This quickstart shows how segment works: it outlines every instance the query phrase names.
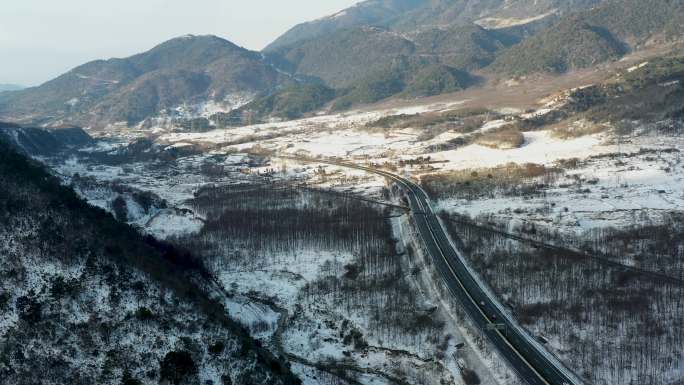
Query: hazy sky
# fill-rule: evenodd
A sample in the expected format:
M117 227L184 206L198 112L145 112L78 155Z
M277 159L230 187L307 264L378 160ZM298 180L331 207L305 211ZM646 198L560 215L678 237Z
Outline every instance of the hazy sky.
M148 49L170 38L186 34L215 34L247 48L259 50L295 24L330 14L354 4L359 0L58 0L3 0L0 4L0 83L16 83L24 85L37 85L89 60L128 56Z

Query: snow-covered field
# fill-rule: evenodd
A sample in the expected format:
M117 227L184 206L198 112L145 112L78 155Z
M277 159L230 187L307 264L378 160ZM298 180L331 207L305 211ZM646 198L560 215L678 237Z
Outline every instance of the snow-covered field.
M365 125L382 117L416 113L445 111L455 106L442 104L409 109L362 112L352 112L342 115L320 116L301 120L217 130L204 133L172 133L161 135L157 140L167 144L190 143L209 145L225 151L243 151L255 148L272 151L283 154L311 157L332 157L349 158L379 162L396 162L422 156L430 156L436 163L431 165L435 171L500 166L511 162L549 164L557 160L571 158L583 158L594 155L613 152L618 149L606 134L587 135L571 139L562 139L555 136L549 131L524 132L524 144L518 148L504 150L473 144L445 151L430 150L465 135L448 131L427 140L420 140L421 129L408 128L389 130L379 133L367 129ZM508 124L505 120L496 118L483 124L477 132L485 133ZM553 109L543 108L537 113L544 114Z
M679 152L658 151L683 148L682 138L645 135L622 138L618 144L610 132L587 135L564 139L548 131L523 132L524 142L519 148L497 149L475 144L444 151L430 152L434 148L464 135L448 131L425 141L419 141L420 130L408 128L376 133L363 129L365 124L379 117L414 112L408 110L363 112L312 118L298 121L214 131L201 134L168 134L161 137L161 141L171 143L187 142L202 143L210 142L220 149L238 141L240 151L255 146L281 154L309 157L337 157L361 162L390 163L395 165L399 172L418 178L426 172L431 173L498 167L513 163L521 165L531 163L553 167L560 161L577 158L582 162L580 168L569 170L555 185L546 187L544 198L516 197L459 200L445 197L436 203L439 209L472 215L491 214L519 221L531 221L554 226L559 230L577 232L601 226L625 226L641 220L634 215L644 213L655 221L663 211L682 209L683 201L682 171ZM418 157L430 157L429 168L408 165L400 166L399 161L409 161ZM478 132L485 132L505 125L507 121L496 119L483 124ZM552 101L536 112L525 115L543 115L558 107L559 101ZM418 107L418 112L443 110L445 105ZM340 169L340 173L352 175L356 172ZM609 154L625 154L614 160ZM644 148L656 152L639 154Z
M602 146L593 150L580 147L578 152L559 155L560 151L546 150L545 146L537 149L546 153L533 153L522 158L522 163L530 162L553 166L552 158L563 159L576 158L580 160L576 168L562 170L562 175L553 183L543 187L543 196L516 196L484 197L480 199L456 199L447 197L437 202L437 207L448 212L456 212L474 217L484 215L501 220L510 220L512 226L520 226L523 222L550 227L556 230L580 235L587 230L604 227L625 227L647 222L662 223L662 216L671 211L684 211L684 155L678 150L684 147L684 137L636 137L631 139L631 143L621 145L618 152L618 145ZM483 166L488 167L494 164L484 160ZM592 141L588 138L583 138L583 142ZM549 158L539 159L549 153Z

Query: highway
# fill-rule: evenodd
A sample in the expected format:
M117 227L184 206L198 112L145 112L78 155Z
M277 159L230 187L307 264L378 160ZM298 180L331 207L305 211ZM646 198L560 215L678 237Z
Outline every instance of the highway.
M425 250L430 254L435 266L451 294L457 298L472 321L497 349L500 354L517 373L521 379L531 385L579 385L583 383L553 356L549 354L541 344L520 326L504 308L486 286L468 266L463 257L449 240L445 230L433 210L428 197L424 190L413 182L398 175L374 168L343 162L307 159L308 162L326 163L338 166L362 170L389 178L401 186L406 193L415 224L425 245ZM292 158L298 160L302 158Z

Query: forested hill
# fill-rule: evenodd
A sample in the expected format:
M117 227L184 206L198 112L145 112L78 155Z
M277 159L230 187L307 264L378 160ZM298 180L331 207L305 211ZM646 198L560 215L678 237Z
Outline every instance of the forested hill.
M47 384L113 384L252 384L293 385L301 382L291 374L288 364L273 357L227 316L223 306L209 297L198 278L196 284L189 278L202 276L202 266L188 254L140 235L132 228L116 221L111 215L84 202L71 188L63 186L40 165L20 154L0 138L0 378L3 385L36 383Z
M509 26L555 14L561 14L591 7L605 0L479 0L366 0L332 15L296 25L269 45L265 50L269 52L304 41L335 33L341 30L366 25L377 25L404 32L435 27L444 27L474 23L494 27Z
M258 94L271 92L281 85L288 84L292 80L263 61L260 54L238 46L227 40L214 36L198 36L188 35L166 41L149 50L130 57L94 61L83 64L58 77L36 87L0 94L0 119L22 123L58 126L66 123L86 127L104 127L110 124L125 122L130 125L138 124L148 118L164 113L172 113L176 108L188 105L200 108L207 103L223 108L231 108L242 103Z

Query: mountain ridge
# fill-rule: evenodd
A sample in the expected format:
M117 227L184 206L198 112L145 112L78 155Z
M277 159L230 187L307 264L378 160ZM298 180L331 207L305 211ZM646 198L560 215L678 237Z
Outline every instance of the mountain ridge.
M251 51L219 37L186 35L159 44L147 51L129 57L89 62L39 86L24 90L0 93L0 120L49 126L74 125L98 129L120 124L128 127L176 129L198 126L191 122L201 119L199 126L209 128L227 120L244 121L240 116L258 116L259 121L297 117L328 106L337 111L388 98L414 98L456 91L479 83L479 79L546 73L557 74L620 59L627 53L647 45L683 37L684 29L678 21L684 18L684 0L656 0L646 3L636 0L453 0L368 0L330 16L295 26L261 52Z
M618 59L628 52L659 41L665 41L681 38L684 30L680 22L684 17L684 0L654 0L648 3L637 0L609 0L595 7L576 13L553 24L542 33L535 35L502 53L491 67L490 71L511 75L525 75L537 72L560 73L576 69L588 68L599 63Z
M167 109L174 108L182 104L209 100L221 103L234 94L255 95L268 92L292 80L265 62L260 54L238 46L224 39L210 35L187 35L166 41L145 52L125 58L91 61L75 68L62 75L39 86L20 91L0 95L0 119L51 125L67 122L74 124L98 128L121 121L134 125Z
M27 88L24 86L16 84L12 84L0 83L0 92L11 91L17 91Z
M308 22L301 23L287 31L266 47L263 51L270 52L288 45L318 37L343 29L365 25L376 25L403 32L419 29L421 27L441 27L472 23L485 18L518 19L527 19L533 16L564 12L575 9L589 7L605 0L540 0L536 1L518 0L508 1L498 0L367 0L329 16Z

